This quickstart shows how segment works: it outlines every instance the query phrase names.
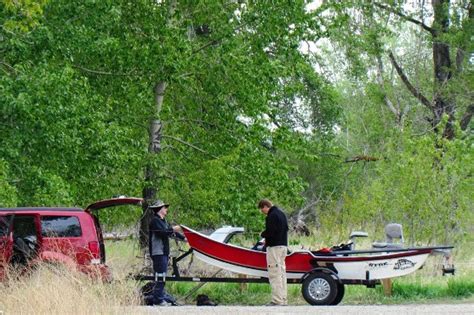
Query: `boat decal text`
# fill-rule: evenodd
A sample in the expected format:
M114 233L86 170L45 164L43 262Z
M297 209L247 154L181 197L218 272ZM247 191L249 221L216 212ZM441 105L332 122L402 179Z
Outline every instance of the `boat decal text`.
M414 267L416 263L411 261L411 260L406 259L402 258L403 259L400 259L395 263L394 270L403 270L407 269L412 268Z
M370 263L368 264L369 268L373 269L382 268L388 267L388 262L386 261L384 262Z

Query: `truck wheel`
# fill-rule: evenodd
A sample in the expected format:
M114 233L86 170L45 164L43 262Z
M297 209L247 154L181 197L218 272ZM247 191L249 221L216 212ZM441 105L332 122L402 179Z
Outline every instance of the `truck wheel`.
M337 282L333 279L331 275L321 272L316 272L309 275L303 282L302 289L302 293L304 298L309 304L314 305L332 305L336 298L338 294L338 287Z
M337 282L337 294L335 299L331 304L331 305L335 305L339 304L342 300L344 296L345 290L345 288L344 284Z

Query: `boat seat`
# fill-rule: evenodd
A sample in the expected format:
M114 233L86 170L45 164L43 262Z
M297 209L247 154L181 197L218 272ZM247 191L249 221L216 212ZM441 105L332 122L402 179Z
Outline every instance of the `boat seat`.
M352 231L349 238L350 240L351 246L351 250L355 250L356 244L356 240L359 239L357 238L368 237L368 233L363 231Z
M403 248L404 246L404 241L402 225L397 223L391 223L386 225L384 231L385 229L386 241L384 242L374 242L372 245L373 248L383 249L384 248Z

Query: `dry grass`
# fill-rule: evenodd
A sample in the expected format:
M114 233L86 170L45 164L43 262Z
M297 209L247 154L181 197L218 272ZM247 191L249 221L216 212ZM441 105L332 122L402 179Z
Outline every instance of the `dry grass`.
M28 276L16 277L12 272L9 280L0 284L0 310L5 314L125 314L129 308L140 304L140 300L137 289L137 285L134 281L126 280L126 276L131 272L134 265L141 263L138 259L132 242L125 241L121 242L111 242L107 247L108 262L114 275L114 281L110 283L105 283L99 280L93 280L81 273L60 266L42 265ZM129 313L136 313L135 310L130 309Z
M125 281L118 281L111 283L104 283L100 281L95 281L80 273L57 266L49 266L45 265L34 271L31 275L9 280L0 284L0 310L7 314L123 314L122 306L139 305L139 299L132 285Z

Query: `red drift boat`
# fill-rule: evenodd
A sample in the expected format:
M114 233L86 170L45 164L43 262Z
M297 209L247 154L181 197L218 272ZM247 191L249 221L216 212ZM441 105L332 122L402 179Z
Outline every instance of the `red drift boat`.
M289 253L286 258L286 269L288 281L292 283L303 283L303 295L307 302L314 305L334 305L340 302L344 294L344 284L362 284L373 287L380 279L392 278L407 275L422 267L428 256L434 251L447 250L453 248L452 246L440 246L436 247L400 248L365 250L343 250L337 251L327 250L313 251L303 250ZM206 263L235 273L258 277L268 278L266 266L266 252L249 249L217 241L185 226L181 226L195 256Z

